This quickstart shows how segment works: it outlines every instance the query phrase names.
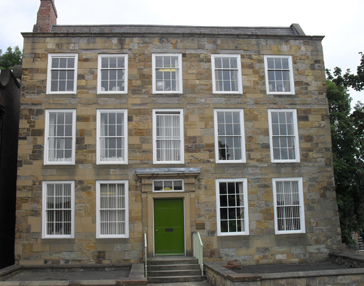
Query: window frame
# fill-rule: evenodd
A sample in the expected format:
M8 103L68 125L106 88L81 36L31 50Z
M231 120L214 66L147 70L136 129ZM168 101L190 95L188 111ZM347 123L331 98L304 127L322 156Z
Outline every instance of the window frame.
M214 109L214 129L215 151L215 157L216 163L246 163L246 157L245 138L244 109ZM239 160L224 160L219 158L219 142L218 137L219 139L218 128L218 112L239 112L240 123L241 141L241 159Z
M98 66L97 87L97 93L100 94L127 94L128 92L128 54L99 54L98 57ZM124 58L124 91L117 90L113 91L113 90L110 91L102 90L102 70L109 70L113 69L117 70L121 70L121 68L102 68L102 59L104 58L108 58L111 57Z
M78 66L78 54L74 53L50 53L48 54L47 75L47 82L46 93L49 94L77 94L77 86ZM71 91L52 91L51 89L52 75L51 77L52 71L52 59L57 57L64 58L74 58L74 66L73 71L74 69L74 75L73 79L74 83L73 90ZM67 70L72 70L70 69L64 69ZM56 69L54 70L60 70L58 69L60 68Z
M269 135L270 148L271 162L274 163L299 163L300 161L300 157L299 138L298 129L297 110L295 109L268 109L268 113ZM294 134L293 133L295 148L294 152L295 156L295 159L274 159L273 137L272 114L274 112L292 112L293 116L293 120Z
M127 180L97 180L96 183L96 239L113 238L129 238L129 181ZM100 195L101 190L100 185L102 184L124 184L125 196L125 234L101 234L100 231L101 226L100 223L101 223L100 218L101 217L100 212L101 211L100 202L101 202Z
M273 192L274 212L274 216L275 234L286 234L305 233L305 214L304 205L303 186L303 182L302 177L295 177L291 178L272 178ZM276 183L279 182L285 182L287 181L291 181L289 182L297 181L298 183L299 198L300 216L300 221L301 229L299 230L279 230L278 227L277 203L277 190Z
M184 110L182 109L153 109L153 131L152 129L153 135L153 164L184 164ZM180 143L180 160L178 161L157 161L157 131L156 133L157 125L156 127L158 113L167 114L175 114L179 113L180 121L180 133L179 137Z
M232 236L249 235L249 214L248 193L247 178L238 178L236 179L217 179L215 180L216 202L216 213L217 231L217 235L220 236ZM244 224L245 228L244 231L236 232L222 232L221 230L220 205L220 188L219 184L222 183L230 183L228 182L241 183L242 185L243 190L244 212Z
M63 239L74 238L75 236L75 181L43 181L42 184L42 239ZM57 234L55 235L51 235L47 234L47 200L47 192L46 194L48 184L70 184L71 186L71 234L67 235L61 235Z
M266 86L266 93L269 94L289 94L294 95L295 93L294 77L293 73L293 69L292 56L290 55L264 55L265 78ZM291 88L289 92L285 91L270 91L269 87L268 66L268 59L270 58L279 58L288 59L289 71L290 86Z
M157 180L153 180L152 191L155 193L163 193L170 192L175 193L180 192L184 192L184 179L155 179ZM157 182L158 181L162 181L163 183L163 184L167 181L173 181L171 182L181 181L182 185L182 190L175 190L174 188L170 190L166 190L164 189L159 191L155 190L155 182ZM173 184L174 186L174 183Z
M242 78L241 63L241 55L239 54L211 54L211 63L212 83L212 88L213 94L242 94L243 92ZM237 81L238 89L235 91L218 91L217 89L215 71L216 67L215 66L215 58L236 58L237 62L237 72L238 76Z
M182 94L183 92L183 73L182 58L182 54L180 53L165 53L157 54L159 53L155 53L153 54L152 55L152 93L155 94ZM169 90L167 91L163 91L157 90L156 75L156 57L159 57L157 56L168 57L177 56L178 58L177 63L178 61L178 67L179 71L178 78L178 86L176 83L176 87L178 87L178 90L174 91Z
M75 163L76 135L76 110L74 109L46 109L45 112L45 119L44 140L44 165L74 165ZM60 112L67 113L72 113L72 143L71 160L67 161L50 161L49 158L49 138L50 116L51 113L62 113Z
M96 164L99 165L104 165L117 164L119 165L128 164L128 110L126 109L97 109L97 115L96 142ZM103 113L122 113L124 118L124 129L123 127L124 137L120 136L121 137L119 138L124 138L124 152L123 154L124 160L110 160L102 161L101 158L101 123L101 114ZM119 137L119 136L115 136L115 137Z

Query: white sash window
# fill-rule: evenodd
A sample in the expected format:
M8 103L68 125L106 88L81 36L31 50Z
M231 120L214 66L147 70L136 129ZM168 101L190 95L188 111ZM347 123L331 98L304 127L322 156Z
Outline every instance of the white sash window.
M273 179L273 183L274 203L275 207L274 211L275 215L275 230L276 234L287 233L304 233L305 231L304 207L303 202L303 193L302 178L277 178Z
M183 141L184 137L183 132L183 110L153 110L153 139L154 137L153 153L154 163L184 163L184 146Z
M97 181L97 213L96 217L97 223L97 238L116 238L121 237L125 238L129 237L129 219L128 196L128 181Z
M76 110L46 110L45 131L45 143L44 160L44 164L64 164L75 164L75 148L76 116Z

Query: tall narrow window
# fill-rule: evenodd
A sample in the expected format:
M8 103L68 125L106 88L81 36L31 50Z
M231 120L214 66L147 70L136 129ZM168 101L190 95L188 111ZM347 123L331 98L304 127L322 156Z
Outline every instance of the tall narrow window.
M184 163L184 146L183 141L184 137L183 126L183 110L153 110L153 160L155 164L162 163L173 163L177 164L180 163Z
M291 233L305 233L305 223L304 212L303 195L302 178L277 178L273 179L273 183L274 203L275 207L274 211L275 217L275 230L276 234Z
M232 110L214 110L215 143L215 157L217 163L225 163L223 162L235 163L233 162L241 163L246 161L245 156L244 122L244 114L243 110L230 109Z
M182 54L153 54L152 57L153 79L153 93L182 93Z
M44 164L64 164L75 164L75 144L76 122L76 110L46 110L45 127L45 139L44 160Z
M128 160L127 156L128 152L127 131L127 110L118 110L97 110L97 164L127 164Z
M297 117L296 110L289 109L285 110L286 109L274 110L268 110L269 117L268 115L270 138L271 160L273 162L300 162L299 153L299 143L297 123Z
M128 91L128 55L108 54L103 55L99 55L98 60L98 93L103 94L126 94Z
M241 63L241 59L240 55L225 55L217 54L215 55L211 55L212 75L213 93L242 93Z
M96 228L97 238L129 238L129 217L128 194L128 181L97 181L96 192L97 190L97 209L96 218L97 224Z
M217 227L218 235L222 236L227 235L249 235L248 203L247 190L247 179L218 179L216 182L216 193L217 215Z
M294 94L295 90L294 89L293 70L292 65L292 56L264 56L265 66L265 70L266 82L267 94Z
M48 64L47 87L47 94L75 94L77 89L77 68L78 54L48 54Z
M43 181L43 195L42 218L43 222L42 235L43 238L74 238L74 181Z

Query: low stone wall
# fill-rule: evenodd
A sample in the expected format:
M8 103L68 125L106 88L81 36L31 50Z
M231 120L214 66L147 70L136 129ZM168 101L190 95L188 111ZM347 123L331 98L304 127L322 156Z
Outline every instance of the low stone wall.
M275 273L257 274L247 273L239 274L223 267L223 263L219 262L204 262L205 270L207 281L214 286L261 286L284 285L300 286L301 285L329 285L333 286L340 285L364 285L364 268L340 269L331 270L309 271L293 272ZM337 254L331 254L329 259L333 262L342 261L348 262L353 260L351 265L342 263L339 263L348 267L355 267L355 265L360 265L357 258L351 255ZM364 266L364 259L362 259L363 264Z
M349 268L364 268L364 256L355 254L339 253L330 253L329 256L329 258L331 262L339 264Z
M144 276L144 267L143 263L138 263L134 264L119 264L97 265L19 265L15 265L0 269L0 286L20 286L22 285L33 286L97 286L130 285L139 286L148 284L147 280ZM93 271L98 271L102 270L113 271L120 270L123 269L130 269L128 277L117 279L109 279L87 280L91 278L87 275ZM69 277L61 281L55 280L49 281L43 278L50 276L49 272L84 272L83 278L80 280L73 280ZM19 281L6 281L16 275L21 273L23 271L28 271L33 272L39 277L39 281L28 281L24 280L24 277L19 279ZM68 277L66 273L64 277Z

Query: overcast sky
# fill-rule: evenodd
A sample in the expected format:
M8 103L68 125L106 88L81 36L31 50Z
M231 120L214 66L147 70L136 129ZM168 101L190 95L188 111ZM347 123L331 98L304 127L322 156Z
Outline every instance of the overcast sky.
M222 26L289 26L293 23L298 23L307 35L321 35L325 36L323 41L325 66L330 69L338 66L345 70L349 67L353 73L361 61L358 52L364 52L364 0L308 0L304 1L286 0L224 0L185 0L181 1L159 0L55 0L58 15L57 24L61 25L86 24L148 24L171 25ZM40 0L0 0L0 49L4 50L9 46L16 46L23 47L23 39L20 32L31 32L36 21L36 15L40 5ZM350 92L355 101L360 100L364 103L364 91L358 93Z

